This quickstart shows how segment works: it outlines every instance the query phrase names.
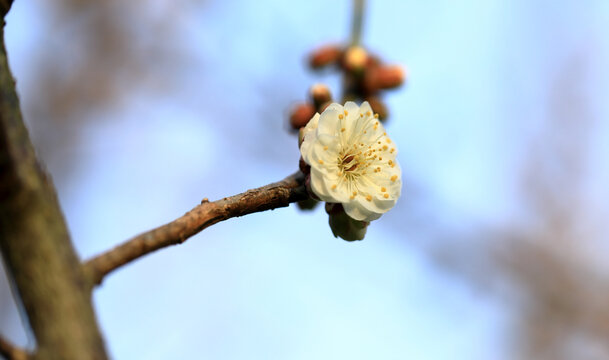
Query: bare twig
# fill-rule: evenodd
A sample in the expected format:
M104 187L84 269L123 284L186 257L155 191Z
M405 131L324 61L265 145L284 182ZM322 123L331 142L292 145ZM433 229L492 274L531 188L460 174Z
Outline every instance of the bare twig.
M156 250L172 245L180 244L204 229L214 224L231 218L281 207L285 207L294 202L308 198L304 185L303 173L298 172L281 181L213 202L208 202L206 198L200 204L179 218L169 223L139 235L112 249L89 260L84 264L84 268L90 279L94 284L100 284L105 275L126 264Z
M2 356L8 360L27 360L29 357L28 353L22 349L17 347L5 339L0 335L0 356Z

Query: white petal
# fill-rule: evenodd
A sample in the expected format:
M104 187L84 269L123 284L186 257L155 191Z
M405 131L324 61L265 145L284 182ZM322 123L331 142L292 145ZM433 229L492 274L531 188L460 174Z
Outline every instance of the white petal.
M373 213L369 211L363 207L358 202L352 201L344 204L343 203L343 207L348 216L356 220L363 221L372 221L377 219L382 215L377 213Z

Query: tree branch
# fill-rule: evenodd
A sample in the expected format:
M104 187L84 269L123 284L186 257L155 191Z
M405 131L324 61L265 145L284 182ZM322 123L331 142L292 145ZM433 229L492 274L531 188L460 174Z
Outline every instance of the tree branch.
M91 302L90 291L78 259L71 244L65 222L59 206L53 185L38 163L21 115L15 84L9 68L4 42L4 29L0 26L0 247L8 274L14 281L37 343L32 359L107 359L104 344L97 326Z
M28 353L22 349L17 347L5 339L0 335L0 356L2 356L8 360L27 360L29 357Z
M350 46L356 46L360 45L362 33L363 23L363 19L365 4L365 0L353 0L352 26L351 33L351 39Z
M165 247L182 243L192 236L214 224L231 218L281 207L285 207L292 203L308 198L304 185L304 178L300 171L281 181L213 202L209 202L205 198L202 203L174 221L139 235L114 248L87 261L84 265L85 272L94 284L99 284L107 274L128 263L152 252Z

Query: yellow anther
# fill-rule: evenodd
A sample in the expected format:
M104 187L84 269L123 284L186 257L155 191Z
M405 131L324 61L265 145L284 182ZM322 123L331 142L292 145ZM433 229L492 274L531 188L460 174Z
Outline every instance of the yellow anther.
M350 196L350 198L352 201L355 197L356 196Z
M344 110L344 114L347 115L348 115L348 111L346 110Z
M385 187L381 187L381 192L386 192L386 188Z
M390 153L393 153L395 150L395 148L392 148L390 151Z
M384 198L389 198L389 194L386 193L382 196L384 196Z
M340 120L341 118L341 121L344 117L344 115L343 114L339 114L338 116Z
M370 116L371 114L370 110L369 112L368 110L366 113L367 116Z
M355 196L357 195L357 192L355 191L353 191L352 195Z
M393 163L392 159L391 161L390 159L388 162L389 165L392 165Z
M393 182L397 180L397 175L393 175L393 176L389 179Z
M364 118L362 117L365 116L361 113L360 112L360 117Z
M321 160L318 160L319 164L323 164L324 163L323 160L319 159Z
M381 144L381 141L378 141L378 144Z
M382 157L379 157L379 160L382 160Z
M341 128L341 132L344 132L346 129L345 128Z
M388 146L387 145L383 145L383 150L387 150L388 148Z
M377 118L378 120L379 116L378 114L374 114L374 118Z
M391 143L391 140L388 138L386 138L386 142L389 143Z
M372 196L371 195L367 195L366 198L367 201L372 201Z
M328 150L328 146L324 146L323 148L324 150Z

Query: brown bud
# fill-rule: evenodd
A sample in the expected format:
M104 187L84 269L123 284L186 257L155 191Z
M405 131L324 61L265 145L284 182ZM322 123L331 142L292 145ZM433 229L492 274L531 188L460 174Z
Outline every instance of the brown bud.
M309 62L310 66L314 69L318 69L337 62L340 58L342 54L342 48L338 46L334 45L326 45L316 50L310 55Z
M388 115L388 111L387 107L382 100L378 97L370 97L366 99L369 103L374 113L378 114L379 115L379 119L382 121L386 120L386 119Z
M330 91L328 87L324 84L319 83L314 85L310 88L310 95L316 108L319 109L321 105L332 100Z
M405 73L401 66L393 65L395 66L379 66L372 69L366 75L366 80L365 80L367 89L372 92L378 89L389 89L399 87L405 81Z
M357 72L355 71L360 71L364 69L367 63L368 59L368 54L364 48L357 46L352 46L347 49L344 56L343 60L343 64L347 70Z
M293 129L297 130L305 126L308 122L315 114L315 108L312 104L306 103L301 103L294 107L291 113L290 120L290 124Z

